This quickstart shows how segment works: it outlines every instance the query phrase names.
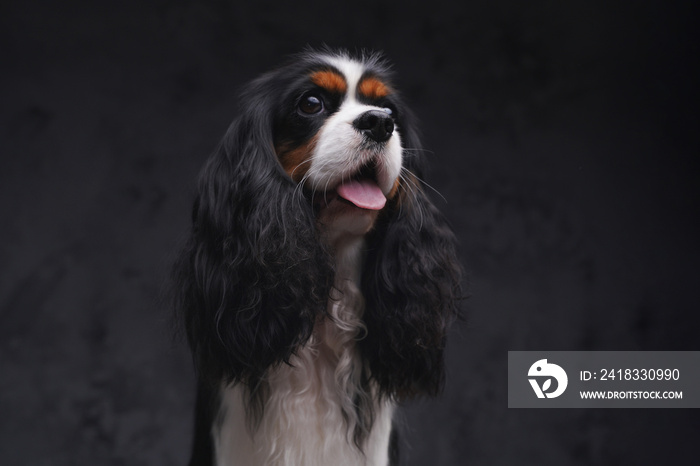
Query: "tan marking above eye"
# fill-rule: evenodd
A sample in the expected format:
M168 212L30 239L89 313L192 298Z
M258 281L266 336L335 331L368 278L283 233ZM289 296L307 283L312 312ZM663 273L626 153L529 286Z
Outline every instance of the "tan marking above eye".
M362 96L372 100L380 99L389 95L391 91L389 87L378 78L370 76L370 77L365 78L358 84L358 93Z
M313 83L331 93L337 93L344 94L347 90L347 84L344 77L335 71L324 70L314 72L311 76L311 80Z

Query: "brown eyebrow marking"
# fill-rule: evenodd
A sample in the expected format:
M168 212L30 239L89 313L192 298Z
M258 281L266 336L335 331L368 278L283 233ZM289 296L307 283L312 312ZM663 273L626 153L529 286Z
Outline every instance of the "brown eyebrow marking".
M391 92L390 87L376 77L370 76L365 78L359 83L358 88L359 93L364 97L375 100L385 97Z
M331 93L345 93L347 90L347 84L344 77L337 72L330 70L315 71L311 76L311 81L315 84Z

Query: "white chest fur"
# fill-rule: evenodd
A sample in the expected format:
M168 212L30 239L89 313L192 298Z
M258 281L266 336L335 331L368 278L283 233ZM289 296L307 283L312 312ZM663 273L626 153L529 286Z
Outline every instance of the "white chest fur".
M240 386L223 387L218 421L213 428L216 464L220 466L256 466L260 465L281 466L386 466L388 462L389 439L394 405L388 401L377 401L373 388L363 389L360 382L362 365L356 343L365 330L361 320L364 304L358 285L363 243L361 239L336 243L336 281L328 305L329 316L318 323L310 340L291 360L291 365L282 364L270 372L267 379L270 391L259 427L252 434L246 423L245 392ZM359 420L355 405L358 398L364 398L374 412L374 421L361 449L356 446L353 435Z

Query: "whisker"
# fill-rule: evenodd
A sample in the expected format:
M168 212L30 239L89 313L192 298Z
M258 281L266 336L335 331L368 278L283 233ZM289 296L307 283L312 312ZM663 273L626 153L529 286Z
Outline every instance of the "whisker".
M290 174L290 177L294 178L294 175L297 169L302 165L307 162L310 162L310 159L307 159L299 164L294 168ZM302 176L302 180L297 184L298 187L300 183L301 184L302 181L308 177L308 172Z
M443 201L443 202L447 203L447 201L445 197L435 188L425 181L413 173L408 170L404 167L402 167L402 171L405 170L410 173L412 174L415 179L438 195Z
M293 176L297 169L298 169L303 165L307 163L311 163L312 159L311 155L304 160L295 166L290 175L293 179Z
M409 177L403 175L403 173L410 173L413 177L417 178L413 173L402 167L402 173L399 174L400 178L405 181L405 185L408 192L413 198L413 203L418 210L419 218L420 216L419 230L422 230L424 219L424 214L422 205L419 201L418 192L419 185ZM401 205L400 210L400 214L403 207Z
M332 178L328 177L325 184L324 189L324 201L327 205L328 203L327 198L328 186L330 183L331 179Z
M433 155L435 155L435 152L431 150L422 148L403 148L403 151L421 153L425 153Z

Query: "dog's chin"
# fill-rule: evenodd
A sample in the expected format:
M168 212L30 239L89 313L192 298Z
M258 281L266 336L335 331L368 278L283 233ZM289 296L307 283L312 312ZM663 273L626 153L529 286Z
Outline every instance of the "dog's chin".
M333 243L333 238L357 237L364 236L372 229L381 211L385 207L387 200L387 181L380 182L378 174L379 170L376 161L366 164L353 173L340 176L337 182L331 184L332 188L322 191L314 191L307 194L314 210L319 228L329 241Z
M373 227L380 211L379 209L368 209L357 206L351 202L343 198L334 191L319 194L315 194L321 199L314 199L314 210L316 214L317 223L322 233L327 237L328 241L332 243L344 237L358 237L363 236L370 231Z

